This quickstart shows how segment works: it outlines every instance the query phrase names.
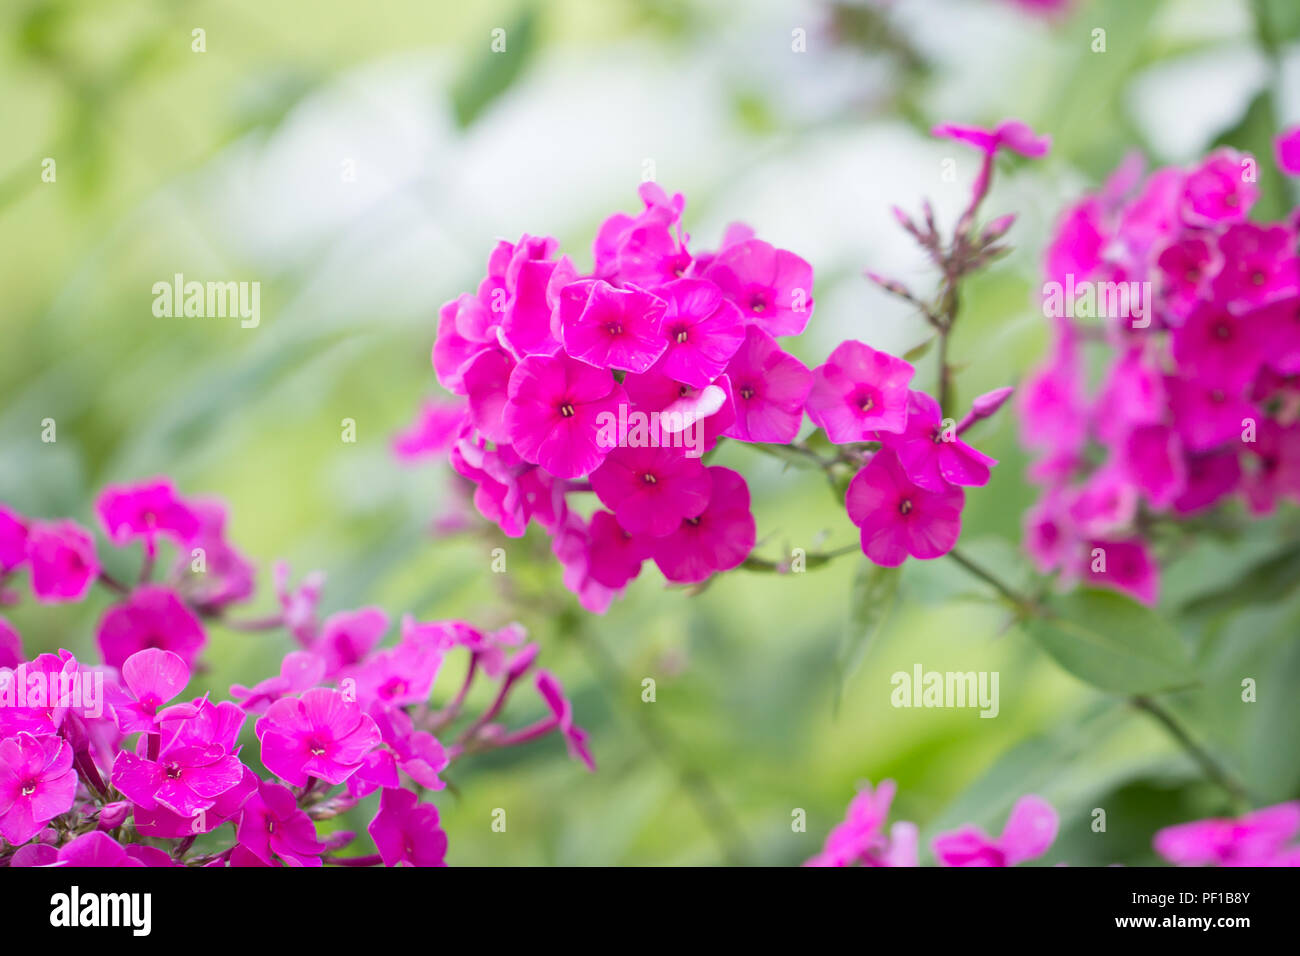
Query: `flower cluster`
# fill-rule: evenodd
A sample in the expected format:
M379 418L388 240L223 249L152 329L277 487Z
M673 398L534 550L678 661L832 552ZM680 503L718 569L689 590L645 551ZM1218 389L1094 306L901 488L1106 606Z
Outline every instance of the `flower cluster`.
M821 853L806 862L807 866L874 866L913 867L918 865L918 832L915 823L895 822L886 834L884 826L896 789L893 780L884 780L873 790L868 784L850 801L845 820L830 832ZM1028 794L1017 801L1001 834L994 838L972 824L937 836L932 842L932 852L939 865L958 867L995 867L1012 866L1042 856L1056 838L1059 822L1056 811L1040 797Z
M322 580L317 573L290 589L287 566L276 566L277 613L261 620L228 621L225 610L253 595L254 570L223 538L224 510L214 502L186 500L164 479L105 491L96 507L108 540L119 547L141 540L145 559L139 581L129 589L100 570L93 535L73 522L34 522L0 506L1 595L14 599L4 585L25 567L38 601L77 601L98 581L119 596L102 616L97 635L103 664L89 665L66 650L25 657L17 633L0 618L0 865L196 866L442 865L447 845L435 805L422 799L424 791L443 790L446 767L467 754L525 743L558 732L573 755L593 770L595 764L558 679L535 666L539 648L517 624L486 632L461 621L421 622L405 617L396 644L381 647L390 619L375 606L318 619ZM276 674L252 686L231 686L228 701L185 695L211 619L240 630L286 629L298 641ZM337 817L378 791L378 810L367 828L377 852L368 856L339 855L357 834L317 825ZM532 679L544 717L512 730L499 720L515 688ZM464 678L455 696L438 709L430 703L445 658L459 650L469 655ZM165 584L151 583L160 538L176 544L177 561ZM494 685L490 706L472 717L464 707L480 679ZM211 837L230 823L226 839Z
M1153 847L1169 863L1184 866L1300 866L1300 802L1291 802L1253 811L1237 819L1210 819L1163 828L1154 835ZM918 865L918 829L912 822L894 822L886 832L885 825L896 789L894 781L885 779L874 790L868 783L851 799L844 821L831 830L820 853L805 862L805 866L842 866L913 867ZM1000 835L993 837L971 824L936 836L930 845L937 864L955 867L1009 867L1043 856L1057 837L1059 818L1054 808L1039 796L1027 795L1017 800Z
M868 558L884 566L945 555L958 538L965 487L984 485L995 462L957 438L964 428L994 411L1010 390L989 395L961 423L948 419L933 396L911 388L913 365L857 340L844 341L814 370L783 349L778 339L802 334L813 312L812 269L804 259L757 238L747 225L731 225L716 252L696 253L682 229L683 198L648 182L641 187L642 212L607 218L595 238L592 272L580 273L552 239L527 236L496 245L479 288L447 303L441 310L431 359L440 384L461 400L428 403L410 429L394 439L394 451L405 460L446 452L456 473L468 481L476 510L510 537L521 537L533 520L551 536L553 552L565 568L564 582L588 610L601 614L650 559L669 582L695 584L745 563L755 543L756 525L744 476L704 460L724 438L756 445L793 445L828 469L849 466L845 505ZM1014 121L990 133L952 126L946 134L973 143L987 155L975 193L986 192L993 156L1000 147L1039 156L1047 145ZM799 436L805 414L839 450L825 462ZM971 269L1010 224L1009 218L978 241L959 244ZM576 496L590 493L597 503L583 509ZM458 518L441 527L464 527Z
M1154 604L1159 594L1159 568L1151 546L1153 532L1164 522L1182 522L1238 498L1256 515L1271 513L1280 499L1300 500L1300 276L1296 221L1268 223L1247 219L1258 196L1254 158L1221 148L1191 170L1161 167L1141 182L1141 161L1128 160L1097 194L1085 197L1062 214L1047 252L1043 310L1053 322L1051 353L1020 390L1022 438L1038 455L1030 475L1044 490L1026 520L1026 547L1043 572L1059 572L1066 583L1083 579ZM1089 388L1085 353L1092 342L1104 353L1105 371L1097 388Z

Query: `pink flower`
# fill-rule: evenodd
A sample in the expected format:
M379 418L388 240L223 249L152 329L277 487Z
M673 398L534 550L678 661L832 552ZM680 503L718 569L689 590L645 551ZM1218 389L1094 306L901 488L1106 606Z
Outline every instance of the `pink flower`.
M398 459L407 462L412 462L444 452L455 439L465 418L466 406L464 402L429 400L422 405L415 420L404 430L393 436L391 445L393 452Z
M38 736L20 731L16 736L0 740L0 833L10 844L17 845L25 843L39 832L47 822L73 806L77 785L72 750L62 738L51 735Z
M327 847L317 839L315 825L305 812L298 808L296 799L290 790L274 783L262 782L257 791L244 805L237 828L237 845L266 867L279 865L311 867L322 866L320 856Z
M1076 335L1068 327L1058 329L1056 340L1045 363L1031 373L1020 389L1017 398L1021 423L1021 439L1027 446L1057 452L1070 452L1080 447L1087 436L1088 413L1082 357Z
M1146 543L1139 538L1092 540L1088 542L1085 577L1093 586L1106 587L1128 594L1145 604L1154 605L1158 600L1159 580L1158 569Z
M812 386L813 375L798 359L781 350L772 336L756 325L747 330L746 340L728 365L727 373L731 382L737 420L724 434L744 441L788 443L794 439L800 426L805 401Z
M326 676L326 665L322 656L310 651L294 651L285 655L278 675L266 679L251 688L239 684L231 685L230 696L240 702L245 710L258 713L264 712L269 704L282 697L298 694L321 683Z
M1296 254L1296 236L1293 230L1285 226L1263 226L1253 223L1241 223L1227 227L1217 239L1217 253L1223 264L1211 282L1211 288L1217 301L1238 312L1295 295L1300 289L1300 258Z
M317 571L305 576L296 589L289 589L290 566L282 560L273 566L273 585L282 610L285 628L304 646L308 646L316 639L317 621L317 610L324 581L324 573Z
M20 635L5 618L0 617L0 668L15 668L25 660Z
M1217 865L1222 866L1300 866L1300 846L1292 843L1300 829L1300 802L1289 802L1254 811L1236 819L1208 819L1164 828L1156 833L1153 842L1156 852L1173 864L1181 866Z
M618 406L626 400L626 395L610 373L563 355L559 356L531 356L520 362L511 376L504 418L513 446L525 460L540 465L558 478L574 478L589 473L599 466L607 451L598 440L603 412L616 416Z
M163 534L178 543L185 543L200 530L200 519L193 509L178 496L170 480L162 476L133 485L107 486L98 498L96 509L109 539L120 546L137 537L144 538L147 553L155 554L157 534Z
M553 715L555 724L564 736L570 755L584 763L588 770L594 772L596 768L594 760L586 743L587 735L585 731L573 723L571 703L564 695L562 686L556 677L547 670L539 670L535 678L536 688Z
M1224 310L1205 304L1191 314L1184 325L1172 332L1172 353L1180 372L1200 380L1208 386L1223 389L1241 388L1255 375L1263 360L1264 339L1247 328L1243 320Z
M335 674L362 661L376 645L389 626L389 617L380 607L371 606L352 611L340 612L330 616L323 625L320 636L311 649L325 661L327 675Z
M814 304L812 296L813 268L803 259L789 251L777 249L762 240L748 239L720 250L702 276L715 283L726 297L736 304L747 320L772 336L796 335L802 333L812 313Z
M506 402L509 379L516 365L515 359L505 348L489 345L461 366L461 376L468 399L469 419L486 440L501 444L508 443L509 438L502 418Z
M1228 450L1189 456L1187 463L1187 482L1185 490L1173 503L1174 511L1180 515L1188 515L1200 512L1212 506L1234 491L1240 482L1242 473L1238 456L1234 450Z
M723 374L703 388L695 388L670 377L662 372L662 361L644 375L626 375L623 385L633 410L651 416L658 411L661 430L666 431L669 424L680 424L683 431L694 427L697 421L703 421L703 452L710 450L720 436L731 428L737 418L729 375Z
M1217 268L1217 249L1200 236L1190 236L1168 244L1155 260L1160 272L1160 286L1166 308L1173 317L1181 320L1191 313L1207 291L1207 279Z
M151 864L147 864L137 856L129 854L126 849L106 833L96 830L77 837L58 849L55 860L64 867L89 868L137 868L149 865L160 865L157 856L150 855ZM138 851L157 848L135 846ZM162 860L168 860L166 853L161 852Z
M668 305L664 300L635 286L618 289L600 279L584 284L585 300L562 297L560 311L562 340L566 351L572 357L600 369L616 369L636 373L647 371L667 349L668 343L660 328Z
M160 585L144 585L131 594L124 602L111 606L101 620L97 634L97 643L106 665L119 668L133 653L148 648L157 648L174 652L191 668L207 640L198 618L184 605L173 591Z
M255 569L226 539L225 530L227 517L225 505L216 500L194 500L189 503L200 522L199 531L187 542L189 550L182 549L177 557L176 574L185 576L181 587L190 603L205 610L214 610L246 600L253 594L255 587L254 577ZM193 572L193 549L202 549L204 566L202 572Z
M906 867L917 866L917 828L913 823L895 822L887 836L884 827L896 789L894 781L884 779L874 791L868 782L852 799L847 810L845 820L830 832L821 852L803 865L840 867L853 865Z
M591 474L591 485L601 503L613 511L620 525L630 533L659 537L673 532L684 519L697 517L708 505L711 488L710 476L699 459L686 456L682 449L648 446L616 448L609 453L601 467Z
M825 363L814 370L812 385L807 398L807 411L813 422L824 429L830 441L837 443L865 441L876 431L901 432L907 420L909 391L908 385L914 373L913 367L905 361L854 340L848 340L837 346Z
M1172 419L1185 447L1192 452L1208 451L1237 437L1242 433L1242 420L1261 417L1256 407L1242 396L1240 389L1234 390L1207 384L1201 381L1169 377L1166 382Z
M427 702L442 661L442 653L429 647L406 643L375 653L347 673L355 680L358 700L365 707L375 704L397 707Z
M1036 795L1027 795L1017 801L1000 836L992 839L977 827L969 825L934 838L932 848L937 860L942 866L983 866L998 867L1011 866L1044 855L1055 839L1059 824L1058 814L1046 801Z
M125 751L117 753L111 777L113 786L135 805L146 810L162 808L182 818L193 819L216 805L216 798L240 784L244 776L244 768L239 759L223 742L206 742L178 733L160 752L156 761Z
M100 572L92 536L75 522L65 520L50 523L34 522L29 527L27 539L27 556L31 566L31 585L37 600L42 602L79 601L84 596Z
M1157 424L1136 427L1129 434L1123 446L1122 460L1124 472L1130 482L1141 490L1152 506L1159 509L1169 506L1186 488L1186 467L1183 447L1177 431L1168 425Z
M27 542L28 530L26 521L17 513L0 504L0 575L5 575L25 562L27 557Z
M1300 124L1284 130L1277 138L1275 142L1276 157L1279 168L1286 174L1292 176L1300 176Z
M670 197L655 182L643 182L637 191L645 206L644 211L635 218L619 212L608 218L600 227L594 243L595 274L616 284L631 283L651 288L683 276L692 264L680 226L680 220L685 201L680 193Z
M589 529L587 560L588 572L599 583L609 588L620 589L639 574L645 559L651 555L652 543L647 537L629 534L611 512L599 510L593 514Z
M960 488L948 486L939 491L926 490L910 480L894 452L886 447L875 454L851 481L846 494L846 507L850 520L861 529L861 541L864 554L876 564L893 567L902 564L909 555L924 560L939 557L951 550L960 534L964 494Z
M262 759L267 768L289 784L304 787L309 777L318 777L332 784L340 784L357 770L366 754L380 743L380 735L372 718L362 712L356 702L346 700L341 692L326 688L316 688L305 692L298 698L282 698L273 703L254 728L262 746Z
M740 565L752 550L756 539L756 525L750 509L750 495L743 477L732 470L717 466L707 468L712 484L708 507L697 516L684 519L673 533L651 541L652 555L657 566L669 581L697 584L716 572L729 570Z
M1228 147L1213 152L1200 166L1187 175L1182 193L1181 210L1184 220L1192 225L1209 226L1244 220L1258 196L1259 190L1253 181L1247 181L1244 174L1249 158Z
M445 856L448 842L445 832L440 828L438 811L432 804L420 803L417 796L409 790L385 788L381 796L379 811L368 828L385 866L405 865L420 867L432 867L445 866Z
M157 648L148 648L134 653L121 664L121 677L124 688L110 690L109 697L117 725L124 735L142 731L157 731L161 721L190 719L198 714L194 704L185 703L164 707L184 690L190 677L190 666L178 655L170 651Z
M968 144L988 155L993 155L1002 147L1029 158L1041 158L1050 150L1051 137L1047 135L1038 136L1023 122L1016 120L1005 120L992 130L948 123L935 126L931 132L936 137L954 139Z
M654 290L668 304L660 327L668 345L658 368L665 374L694 388L704 388L720 375L745 338L744 318L735 304L724 298L718 286L711 282L697 279L677 279Z
M900 434L882 433L880 437L886 447L893 450L909 480L914 484L930 492L943 493L948 485L983 486L989 482L991 466L998 464L995 460L957 438L955 423L944 419L937 400L924 392L910 391L906 424Z

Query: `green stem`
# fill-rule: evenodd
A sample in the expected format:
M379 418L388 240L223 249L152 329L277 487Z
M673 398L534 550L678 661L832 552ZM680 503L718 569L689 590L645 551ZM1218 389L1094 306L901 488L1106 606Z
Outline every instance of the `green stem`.
M1129 700L1134 707L1147 713L1159 722L1201 768L1206 777L1226 791L1232 798L1239 812L1253 804L1247 788L1191 737L1189 733L1168 710L1154 700L1144 695L1136 695Z

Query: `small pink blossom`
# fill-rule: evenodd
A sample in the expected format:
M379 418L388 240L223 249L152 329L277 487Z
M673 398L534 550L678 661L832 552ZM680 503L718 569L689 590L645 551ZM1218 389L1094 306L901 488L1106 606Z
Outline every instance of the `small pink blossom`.
M652 539L652 555L657 566L668 580L683 583L699 583L716 572L729 570L740 565L752 550L756 539L756 525L751 511L748 487L741 474L719 466L710 466L707 470L711 480L711 491L708 506L697 516L684 519L675 531L666 536Z
M157 648L174 652L191 668L207 640L201 622L171 589L158 585L144 585L128 596L126 600L109 608L101 620L97 633L97 645L106 664L119 668L135 652L148 648Z
M1156 852L1173 864L1181 866L1217 865L1222 866L1300 866L1300 845L1294 842L1300 831L1300 802L1289 802L1253 811L1237 819L1209 819L1164 828L1156 833L1153 842Z
M725 434L743 441L789 443L795 438L801 422L805 403L813 382L812 373L795 357L781 350L773 337L756 325L747 330L746 340L728 365L727 373L731 383L737 418Z
M772 336L798 335L803 332L811 316L814 305L812 294L813 271L808 262L791 252L779 249L762 240L748 239L720 250L702 276L715 283L726 297L736 304L748 321Z
M951 551L960 534L964 494L960 488L946 485L939 491L929 491L911 481L893 451L886 448L876 453L851 481L846 494L846 507L850 520L861 529L861 543L864 554L876 564L893 567L902 564L909 555L924 560L936 558Z
M909 384L915 371L910 364L885 352L876 350L859 341L848 340L836 347L825 363L814 370L812 384L807 399L807 411L813 422L824 429L829 440L836 443L865 441L876 431L897 433L903 431L908 415Z
M96 503L96 509L109 539L120 546L136 538L143 538L148 554L155 554L157 536L161 534L182 545L200 530L200 518L190 506L178 496L171 481L163 476L131 485L110 485L102 491Z
M511 376L505 420L512 444L525 460L538 464L559 478L575 478L593 471L608 453L598 440L602 420L601 413L616 415L619 404L626 401L626 395L610 373L563 355L557 356L531 356L520 362Z
M385 788L381 796L379 812L367 828L386 866L401 866L434 867L445 866L445 857L448 841L445 833L440 827L438 811L432 804L421 803L416 795L409 790Z
M26 732L20 732L15 736L0 741L0 833L10 844L17 845L25 843L39 832L47 822L72 807L77 787L72 750L62 738L50 735L37 736Z
M1043 798L1028 794L1017 801L1000 836L996 838L990 837L977 827L968 825L952 832L939 835L931 844L936 858L941 866L994 867L1012 866L1042 856L1054 841L1059 827L1059 819L1055 810Z
M296 698L288 697L275 701L258 721L255 729L262 747L262 759L267 768L289 784L303 787L310 777L317 777L333 784L340 784L359 768L365 755L380 743L380 735L372 718L363 712L355 701L348 701L339 690L315 687Z
M630 533L660 537L674 531L684 519L697 517L708 506L711 490L711 478L699 458L689 457L679 448L647 446L615 448L608 454L600 468L591 474L591 486L602 503L613 511L620 525Z
M87 531L73 521L64 520L53 522L32 522L28 529L27 544L27 556L31 570L31 587L38 601L49 603L82 600L100 571L93 539Z

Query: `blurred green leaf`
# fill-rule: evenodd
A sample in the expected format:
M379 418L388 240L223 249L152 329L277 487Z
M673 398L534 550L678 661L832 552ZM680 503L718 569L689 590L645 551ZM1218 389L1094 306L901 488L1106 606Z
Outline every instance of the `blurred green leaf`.
M1268 558L1251 566L1239 577L1230 584L1188 602L1179 609L1181 614L1199 617L1216 615L1257 604L1278 602L1287 598L1300 587L1300 544L1293 544Z
M506 47L498 52L486 44L451 88L451 97L457 124L462 129L471 126L488 106L507 91L518 80L537 45L539 15L535 6L530 3L521 7L513 23L504 29L502 40Z
M855 575L850 596L849 615L846 634L837 658L838 681L836 686L835 707L837 711L847 681L861 663L869 646L879 633L892 610L898 593L902 567L886 567L875 564L863 557Z
M1187 649L1173 627L1155 612L1128 598L1110 591L1080 590L1052 603L1048 618L1035 620L1026 627L1030 634L1061 666L1079 678L1103 690L1127 694L1159 692L1189 685L1196 680Z

